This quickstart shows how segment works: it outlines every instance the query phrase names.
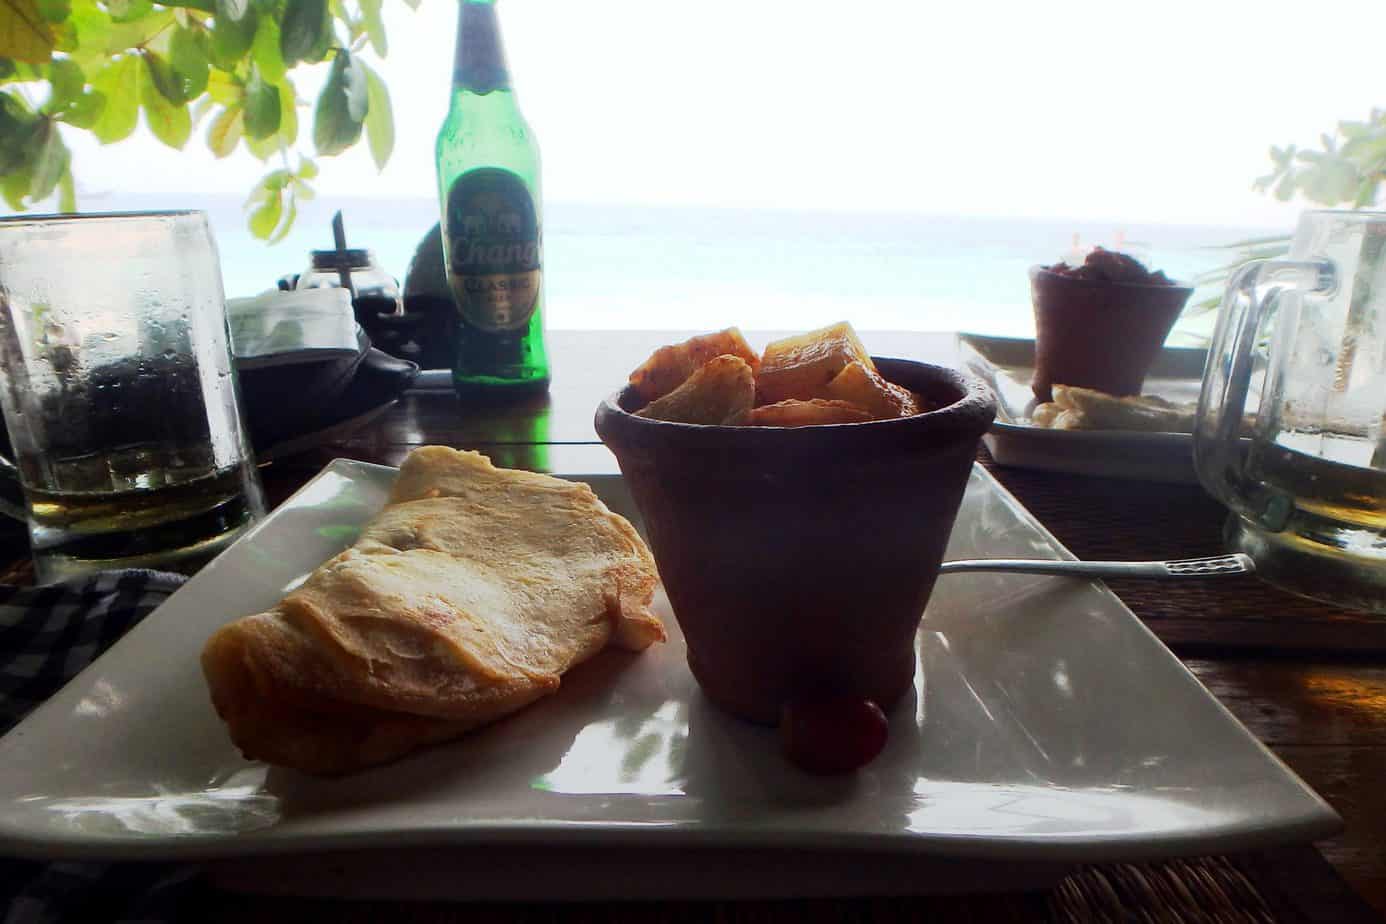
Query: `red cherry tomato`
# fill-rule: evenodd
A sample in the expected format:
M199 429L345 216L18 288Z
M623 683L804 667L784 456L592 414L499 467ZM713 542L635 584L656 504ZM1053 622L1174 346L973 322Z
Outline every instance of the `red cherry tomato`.
M782 749L788 759L803 770L818 774L847 773L867 764L881 752L888 738L888 722L881 708L871 700L848 697L799 699L786 703L782 709L779 732Z

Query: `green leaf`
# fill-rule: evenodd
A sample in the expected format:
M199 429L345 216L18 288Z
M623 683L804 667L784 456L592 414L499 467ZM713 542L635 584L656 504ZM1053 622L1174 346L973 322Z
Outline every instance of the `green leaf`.
M70 165L64 171L59 182L59 193L58 212L73 213L77 211L75 184Z
M278 133L281 121L280 93L277 87L264 81L261 77L257 68L252 67L250 79L246 86L244 126L246 136L257 140L267 138Z
M210 72L207 90L208 96L215 101L224 105L233 105L241 102L244 97L244 88L239 79L232 74L220 69L214 69Z
M139 21L150 14L153 10L152 0L107 0L106 7L115 23L131 23Z
M9 80L18 72L15 63L10 58L0 58L0 80Z
M214 0L160 0L161 5L169 7L175 7L196 10L207 13L215 13L216 11Z
M280 102L281 119L278 137L285 145L292 146L297 140L299 128L299 123L297 109L297 98L292 84L286 76L278 87Z
M46 70L50 88L49 98L44 105L44 111L51 113L59 112L73 103L82 95L85 84L85 77L80 66L69 58L56 58L48 63Z
M179 26L172 34L169 45L169 64L180 85L185 100L197 99L207 88L210 70L208 40L203 30Z
M23 211L27 206L25 201L30 185L30 172L26 169L13 171L0 177L0 192L9 206L16 211Z
M326 36L330 36L330 23L327 0L288 0L281 28L280 45L282 60L290 66L299 62L320 60L315 54Z
M287 195L287 206L285 215L278 231L271 236L268 242L272 244L277 243L284 239L292 228L297 218L296 198L291 186Z
M26 105L22 99L9 93L0 93L0 150L0 177L18 171L27 173L32 166L37 148L36 141L43 120Z
M252 46L257 27L257 16L252 11L239 20L235 20L227 16L218 15L214 24L211 35L211 60L218 68L228 71L234 71L241 60Z
M67 49L69 54L91 73L107 61L113 25L109 16L91 0L73 0L69 22L69 42L73 47Z
M38 141L37 155L33 166L28 194L31 201L37 202L46 199L56 188L63 174L68 171L70 163L70 153L62 139L57 124L49 119L44 119Z
M252 55L254 62L267 82L278 83L284 78L286 71L285 61L280 49L281 32L278 22L270 15L258 17L258 23L252 46Z
M71 14L71 5L70 0L36 0L37 6L42 17L49 23L56 24L66 21Z
M146 50L140 53L146 65L146 73L153 85L166 101L173 105L178 106L186 104L188 100L183 80L175 73L167 60L151 51Z
M244 19L249 9L249 0L215 0L215 11L218 19L228 18L234 21L239 21Z
M151 54L141 58L145 66L145 79L141 81L140 98L144 111L146 124L154 135L165 144L179 150L185 146L191 132L191 116L186 104L173 104L156 85Z
M282 214L282 201L278 192L274 192L266 198L262 204L251 213L249 221L250 229L255 236L261 239L269 239L278 225Z
M301 159L297 177L302 180L311 180L315 178L319 175L319 170L315 162L305 157Z
M62 111L54 116L66 123L82 129L92 129L104 111L106 100L105 95L97 90L83 95Z
M51 58L55 42L53 31L43 16L34 0L0 0L0 56L32 63L45 63Z
M137 124L142 69L138 57L133 55L122 55L92 78L92 87L105 98L105 104L99 116L91 127L92 131L101 142L107 144L122 140L132 134Z
M359 141L369 103L364 69L360 61L344 49L339 49L333 60L328 79L319 96L315 110L314 129L314 144L320 154L328 155L339 154Z
M159 10L143 17L125 22L108 22L107 52L116 52L137 48L143 48L154 42L163 31L175 24L176 16L172 10Z
M266 161L271 157L280 152L282 144L281 140L275 136L262 139L253 139L247 136L244 140L246 148L257 158L262 161Z
M382 15L383 0L360 0L360 5L367 36L375 53L384 59L388 52L388 43Z
M395 140L395 133L390 96L384 82L375 71L362 65L366 73L368 96L368 108L365 120L365 127L369 148L373 159L378 169L383 170L392 153Z
M207 133L207 143L214 156L220 159L230 155L240 141L244 131L244 112L239 106L226 107L212 122Z

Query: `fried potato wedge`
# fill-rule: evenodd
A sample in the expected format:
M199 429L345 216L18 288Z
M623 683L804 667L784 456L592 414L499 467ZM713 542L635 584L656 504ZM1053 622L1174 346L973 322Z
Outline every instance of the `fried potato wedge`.
M874 419L871 413L863 408L845 401L815 398L808 400L798 400L792 399L752 408L736 422L751 426L794 427L864 422Z
M808 400L815 398L833 399L826 389L829 384L846 366L858 361L874 373L875 368L867 352L849 323L841 322L824 328L773 342L766 347L761 365L756 374L758 403L765 405L792 399Z
M719 425L737 420L753 407L755 396L755 384L752 366L738 355L720 355L706 362L673 391L647 405L638 412L636 416L681 423Z
M760 358L751 348L738 328L732 327L721 331L694 337L684 342L659 348L644 363L631 373L629 379L643 405L656 400L672 392L681 385L698 369L711 359L724 355L736 356L743 360L754 371L760 366Z
M847 402L865 409L878 419L913 416L921 411L920 403L911 391L888 381L873 368L858 360L846 365L828 384L826 388L828 398Z

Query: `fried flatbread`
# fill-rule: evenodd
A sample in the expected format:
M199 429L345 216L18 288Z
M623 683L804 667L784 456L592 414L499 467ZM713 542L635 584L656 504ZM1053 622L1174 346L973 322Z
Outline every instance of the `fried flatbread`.
M338 774L394 759L421 746L451 738L510 713L558 689L562 673L610 644L636 651L665 638L662 625L648 609L658 579L650 552L628 521L608 510L588 486L538 474L495 468L484 456L440 447L422 447L406 459L387 505L366 527L357 543L321 566L275 607L224 626L207 643L201 659L215 707L245 756L318 774Z

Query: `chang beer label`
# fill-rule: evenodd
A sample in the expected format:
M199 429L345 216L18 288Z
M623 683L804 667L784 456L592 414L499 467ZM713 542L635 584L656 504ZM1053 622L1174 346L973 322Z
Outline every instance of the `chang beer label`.
M446 214L445 238L448 249L448 278L459 313L466 322L479 329L494 332L524 328L536 310L541 284L541 237L537 209L528 189L519 176L499 168L485 168L468 172L456 180L449 193Z

